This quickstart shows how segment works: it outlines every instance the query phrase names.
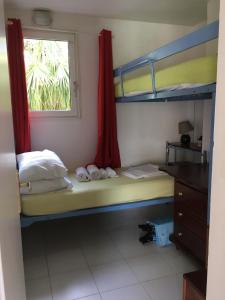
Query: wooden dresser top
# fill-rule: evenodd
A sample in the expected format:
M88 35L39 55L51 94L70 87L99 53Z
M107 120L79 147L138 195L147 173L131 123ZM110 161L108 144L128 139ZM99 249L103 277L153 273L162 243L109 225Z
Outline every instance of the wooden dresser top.
M205 194L208 194L208 165L206 164L183 163L182 163L178 163L180 164L160 166L160 170L165 172L180 182Z

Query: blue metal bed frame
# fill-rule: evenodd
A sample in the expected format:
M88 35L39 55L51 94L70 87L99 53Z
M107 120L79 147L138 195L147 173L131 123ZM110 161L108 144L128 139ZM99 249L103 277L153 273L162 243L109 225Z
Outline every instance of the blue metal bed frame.
M204 86L173 91L169 91L157 92L155 86L155 71L154 64L159 61L170 56L184 51L217 38L219 29L219 22L216 21L194 32L187 35L152 52L128 63L114 70L114 77L120 77L120 82L122 90L122 97L118 97L115 101L120 103L135 102L151 102L174 101L179 101L213 99L212 124L214 123L214 114L215 100L216 84L211 84ZM21 213L21 227L27 227L36 222L60 219L93 214L108 212L118 211L133 208L171 203L173 202L173 197L166 197L155 199L107 206L101 207L78 210L57 214L38 216L26 216ZM149 64L152 81L153 93L149 93L133 96L124 96L123 79L123 75L130 72ZM212 158L213 144L213 127L212 125L210 151L210 183L211 181ZM208 190L211 191L211 185ZM208 213L208 222L209 220L209 211ZM210 202L210 195L209 197L209 204Z
M191 33L145 55L119 67L114 70L114 78L119 77L122 92L122 96L116 98L116 103L141 102L154 102L177 101L202 100L212 99L211 126L209 158L209 175L208 208L208 225L210 221L211 184L212 172L212 165L214 141L214 125L215 111L216 89L216 83L206 85L195 88L189 88L171 91L165 91L157 92L155 86L155 71L154 64L159 61L166 58L192 48L218 38L219 30L219 21L216 21L201 28L196 31ZM152 92L133 96L125 96L124 91L123 76L128 73L147 65L150 65L150 74L152 82Z
M157 92L155 82L155 69L154 64L159 61L166 58L210 41L214 39L218 38L219 24L219 20L212 23L201 28L196 31L191 33L147 54L130 62L119 67L114 70L114 78L119 77L122 92L122 96L116 98L116 102L120 103L135 102L151 102L174 101L179 101L211 99L212 97L212 93L214 93L216 89L216 84L211 84L199 87L182 89L181 90L167 91ZM124 86L123 79L124 75L135 70L148 65L149 65L150 74L152 82L152 93L144 93L139 95L127 96L124 93Z
M101 213L119 211L128 209L135 208L150 206L157 205L168 204L173 202L173 197L163 197L161 198L133 202L115 205L111 205L107 206L92 208L76 210L68 212L63 213L46 215L38 216L26 216L22 214L20 219L21 221L21 227L24 228L29 226L37 222L55 220L59 219L75 217Z

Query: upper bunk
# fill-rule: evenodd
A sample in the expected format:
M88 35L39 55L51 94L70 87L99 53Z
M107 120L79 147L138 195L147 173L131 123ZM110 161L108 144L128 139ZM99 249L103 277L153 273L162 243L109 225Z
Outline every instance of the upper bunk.
M219 21L215 21L166 45L130 62L119 67L114 70L114 78L119 80L115 87L116 89L116 102L120 103L135 102L150 102L171 101L211 99L216 90L216 73L217 59L216 55L203 57L184 62L162 70L156 71L155 64L162 60L179 53L206 43L217 38L219 29ZM124 75L149 65L149 73L130 79L126 80Z

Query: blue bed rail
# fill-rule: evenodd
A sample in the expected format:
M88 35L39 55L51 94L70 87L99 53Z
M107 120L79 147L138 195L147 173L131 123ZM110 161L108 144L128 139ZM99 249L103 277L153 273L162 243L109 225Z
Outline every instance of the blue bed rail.
M114 78L119 77L121 86L122 96L116 98L116 102L120 102L163 101L186 100L205 99L209 99L215 91L215 84L212 84L201 87L195 88L187 88L189 89L171 91L157 92L155 88L155 71L154 64L159 61L166 58L192 48L210 41L214 39L218 38L219 25L219 21L216 21L203 27L194 32L188 34L168 44L149 53L130 62L119 67L114 70ZM134 96L125 96L124 92L123 77L126 74L147 65L149 65L150 73L152 80L152 92ZM177 99L178 96L181 99Z
M160 198L154 199L132 202L106 206L91 208L76 210L63 213L45 215L37 216L26 216L22 214L21 215L20 219L22 228L28 227L34 223L39 222L68 218L88 215L100 213L111 212L119 211L129 209L143 207L158 205L173 203L174 199L173 197L164 197Z

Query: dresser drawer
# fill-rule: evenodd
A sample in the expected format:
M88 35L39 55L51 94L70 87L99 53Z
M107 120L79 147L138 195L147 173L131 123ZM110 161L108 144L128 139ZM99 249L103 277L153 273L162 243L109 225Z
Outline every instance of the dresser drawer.
M203 269L201 270L200 270L184 274L183 277L183 300L205 300L206 298L207 275L207 270Z
M174 236L177 241L191 251L192 253L193 254L202 261L205 262L206 256L206 241L199 239L199 237L198 236L191 232L185 227L177 223L175 223L174 226Z
M205 240L206 240L207 230L207 224L206 220L199 218L194 214L193 214L191 209L189 208L191 207L186 206L178 201L179 202L175 203L174 210L174 221L184 226L192 232L196 234L200 239Z
M181 206L184 205L190 208L191 212L204 220L207 219L207 201L208 203L207 195L204 194L186 186L176 181L175 186L175 203L179 203Z

